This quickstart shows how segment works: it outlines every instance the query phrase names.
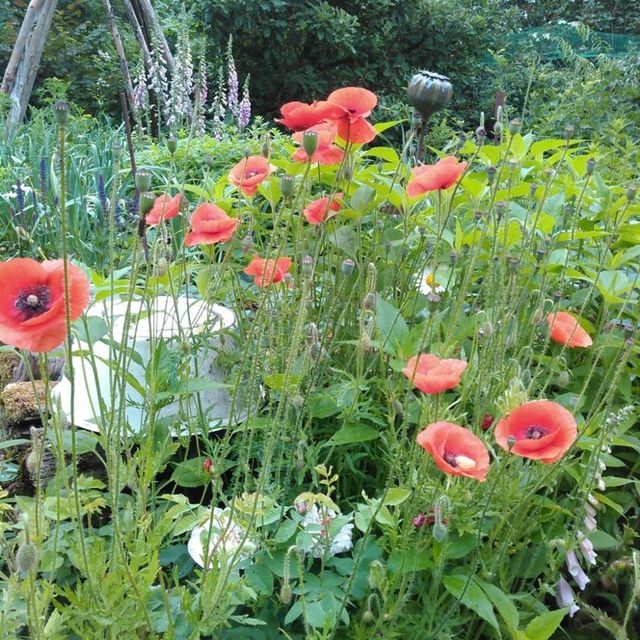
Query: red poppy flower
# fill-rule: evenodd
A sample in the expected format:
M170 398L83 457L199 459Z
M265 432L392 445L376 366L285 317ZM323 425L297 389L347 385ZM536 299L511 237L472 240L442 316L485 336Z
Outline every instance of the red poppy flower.
M556 342L570 348L581 347L588 347L592 345L592 339L585 330L581 327L576 318L568 313L562 311L548 314L547 321L550 331L550 338Z
M0 264L0 341L8 345L34 352L48 352L59 346L63 342L66 335L66 321L64 271L64 264L62 260L45 261L41 263L28 258L15 258ZM90 287L88 280L82 271L71 263L67 263L70 320L74 321L78 319L89 303Z
M245 274L254 276L254 284L258 287L265 287L282 281L292 264L292 260L287 257L282 257L277 260L254 257L249 264L244 270Z
M555 402L544 400L540 400L527 403L516 408L509 415L498 422L495 429L496 440L501 447L514 454L523 457L540 460L544 463L552 463L561 458L571 446L577 437L577 427L573 415L566 409ZM513 442L513 447L508 446L511 438Z
M283 116L281 119L276 119L276 121L295 131L303 131L327 119L340 117L342 114L341 109L325 101L315 101L311 104L295 101L283 105L280 110Z
M340 163L344 157L344 152L338 147L333 144L337 134L335 125L328 123L322 123L305 130L308 131L314 131L318 133L318 147L312 157L312 162L322 165L330 165ZM294 161L301 162L308 162L308 155L302 147L295 151L292 157ZM299 145L303 143L304 132L293 133L293 138Z
M449 422L437 422L429 425L419 433L416 439L419 445L425 449L433 458L438 468L447 474L474 478L480 481L485 481L489 468L489 454L484 444L477 436L467 429Z
M156 199L152 208L146 215L146 225L157 225L167 220L174 218L179 214L182 201L182 195L178 194L172 198L169 194L163 194Z
M328 196L312 201L303 211L303 214L311 225L318 225L326 220L330 211L335 212L339 211L341 207L341 204L338 200L342 198L343 194L339 192L334 194L332 198Z
M467 166L467 162L458 162L456 156L449 156L439 160L435 165L424 165L416 167L412 171L412 175L407 187L407 192L410 197L414 197L428 192L450 188L459 178L463 173Z
M330 94L327 101L341 110L340 116L330 118L336 122L338 135L344 140L354 143L367 143L373 140L377 134L376 130L366 119L375 107L377 103L377 98L375 94L363 88L353 87L346 87L335 91Z
M267 159L262 156L248 156L250 157L244 158L233 167L229 173L229 178L230 182L240 189L242 193L248 196L252 196L256 194L258 185L266 179L271 174L271 166Z
M443 359L431 354L422 354L411 358L403 370L404 375L421 391L427 394L436 394L450 389L458 385L462 374L467 366L467 362L456 359Z
M220 208L212 204L205 203L198 206L194 212L191 219L191 231L185 236L185 245L191 247L200 244L212 244L222 242L226 242L231 239L238 225L238 220L231 218Z

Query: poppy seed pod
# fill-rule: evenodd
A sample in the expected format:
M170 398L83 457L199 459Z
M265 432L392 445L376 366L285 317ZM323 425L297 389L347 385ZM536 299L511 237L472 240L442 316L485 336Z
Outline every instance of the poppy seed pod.
M142 193L150 191L151 185L152 177L150 172L145 170L141 170L136 172L135 177L135 185L138 192Z
M176 153L178 144L176 137L172 135L167 140L166 144L167 148L172 156Z
M448 77L435 73L427 71L421 71L413 75L409 82L407 92L408 101L422 117L423 121L427 121L435 113L445 108L451 100L453 89L452 85Z
M141 213L144 215L149 212L152 208L155 202L156 198L155 194L151 192L145 192L140 195L140 201L139 205Z
M62 100L57 102L53 106L53 110L58 126L62 128L66 127L68 121L70 108L69 110L69 104Z
M304 132L303 137L303 148L310 161L318 147L318 141L319 137L317 131L309 130Z
M289 200L293 197L295 188L295 180L293 176L285 175L280 178L280 188L282 195L285 200Z

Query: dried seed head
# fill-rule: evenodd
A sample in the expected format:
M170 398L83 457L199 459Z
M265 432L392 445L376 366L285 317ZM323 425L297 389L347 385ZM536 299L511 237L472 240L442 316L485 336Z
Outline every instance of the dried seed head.
M344 275L350 275L354 272L355 265L354 261L349 258L346 259L342 261L341 270Z

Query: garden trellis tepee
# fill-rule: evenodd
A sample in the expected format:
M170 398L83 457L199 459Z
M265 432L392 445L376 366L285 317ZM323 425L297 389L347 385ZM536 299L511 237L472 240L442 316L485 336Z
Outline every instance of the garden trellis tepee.
M11 129L21 122L25 115L49 32L58 4L58 0L30 0L7 66L5 70L0 90L9 97L10 103L7 124ZM122 0L126 15L140 47L146 67L149 63L152 38L157 40L169 71L173 70L173 58L167 42L160 27L157 15L150 0ZM112 0L102 0L109 28L111 32L123 77L124 92L131 108L132 96L131 80L125 53L116 22Z

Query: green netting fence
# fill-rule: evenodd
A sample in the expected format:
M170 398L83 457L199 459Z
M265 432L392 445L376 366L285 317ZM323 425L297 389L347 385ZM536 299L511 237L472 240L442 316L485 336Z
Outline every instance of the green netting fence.
M593 31L580 24L564 23L557 23L512 34L506 48L507 55L513 55L524 50L536 51L543 61L553 62L562 60L571 55L576 55L588 59L603 55L619 57L626 55L634 51L640 53L640 36Z

